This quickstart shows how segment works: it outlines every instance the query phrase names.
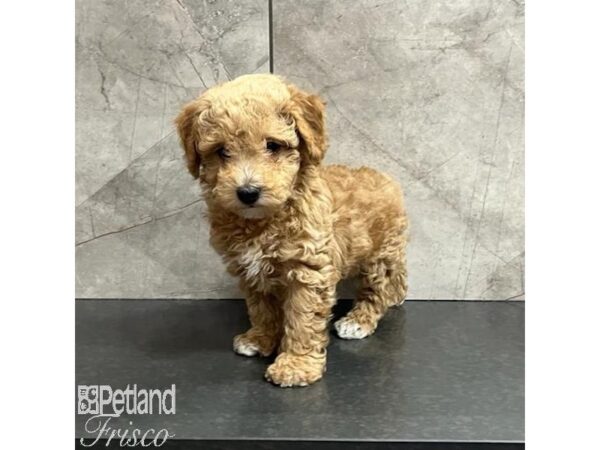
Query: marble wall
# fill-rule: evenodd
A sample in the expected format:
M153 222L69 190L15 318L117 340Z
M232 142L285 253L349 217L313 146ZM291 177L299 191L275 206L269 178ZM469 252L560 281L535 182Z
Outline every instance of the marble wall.
M205 298L236 295L235 285L225 274L216 256L208 246L207 228L202 216L203 205L199 201L199 189L186 171L172 121L183 103L195 97L208 87L246 73L269 71L268 7L266 0L165 0L145 1L77 0L76 8L76 296L81 297L191 297Z
M412 222L412 244L409 248L411 298L436 299L494 299L521 298L524 293L524 168L523 147L524 5L519 1L456 0L449 2L415 0L403 1L364 0L353 2L334 0L294 1L275 1L275 71L321 94L328 102L331 149L328 161L369 165L389 172L403 183Z
M274 2L274 69L305 88L319 93L327 100L331 145L326 161L356 165L366 164L390 173L404 185L412 226L409 260L410 284L409 299L523 299L524 229L523 101L524 33L523 5L517 0L396 1L278 0ZM213 298L240 296L236 287L207 243L207 228L196 184L186 172L171 121L181 105L207 87L244 73L269 70L268 16L266 0L194 2L190 0L118 2L79 0L77 6L76 288L78 297L168 297Z

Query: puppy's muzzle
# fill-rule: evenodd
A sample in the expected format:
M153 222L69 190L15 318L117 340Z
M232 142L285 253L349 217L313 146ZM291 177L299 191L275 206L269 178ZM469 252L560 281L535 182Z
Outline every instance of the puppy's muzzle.
M244 186L237 188L237 191L236 191L238 199L243 203L247 205L251 205L255 203L259 199L261 191L260 187L248 186Z

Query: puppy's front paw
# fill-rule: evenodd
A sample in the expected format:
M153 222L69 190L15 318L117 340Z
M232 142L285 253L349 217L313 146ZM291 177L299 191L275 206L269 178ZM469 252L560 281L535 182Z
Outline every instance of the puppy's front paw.
M310 356L294 356L287 353L281 353L276 359L274 363L268 367L264 377L272 383L281 387L306 386L315 382L322 378L325 368L325 358L314 358Z
M233 343L233 348L236 353L241 355L248 356L254 356L258 354L258 346L254 343L246 339L243 334L235 337Z
M273 352L275 345L275 339L259 333L252 329L245 333L235 336L233 342L233 348L236 353L246 356L254 356L258 354L262 356L268 356Z
M348 317L345 317L335 322L334 326L336 330L339 337L345 339L360 339L364 338L368 336L374 332L375 328L371 326L360 324L353 319Z

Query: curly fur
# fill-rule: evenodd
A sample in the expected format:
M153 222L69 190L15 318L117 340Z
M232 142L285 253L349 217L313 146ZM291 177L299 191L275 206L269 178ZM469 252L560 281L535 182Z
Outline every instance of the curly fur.
M360 289L353 309L335 325L341 338L363 338L374 332L380 319L389 307L403 302L407 291L405 252L407 237L407 221L400 187L389 176L365 167L354 169L339 165L321 166L327 146L324 104L318 96L305 93L274 75L247 75L210 89L183 108L176 122L190 173L200 180L211 226L211 244L223 258L230 273L238 277L245 296L251 325L248 331L234 338L234 351L249 356L279 354L264 376L279 386L303 386L319 380L325 371L328 324L335 301L335 285L343 278L354 276L360 277ZM236 189L244 184L262 188L260 199L251 207L237 200ZM270 152L265 145L269 141L281 144L278 151Z

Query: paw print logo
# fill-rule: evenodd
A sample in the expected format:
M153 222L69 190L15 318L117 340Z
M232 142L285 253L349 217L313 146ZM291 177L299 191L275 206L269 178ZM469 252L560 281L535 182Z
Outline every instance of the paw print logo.
M86 386L88 385L78 385L78 414L99 414L99 391L98 386L94 385Z

